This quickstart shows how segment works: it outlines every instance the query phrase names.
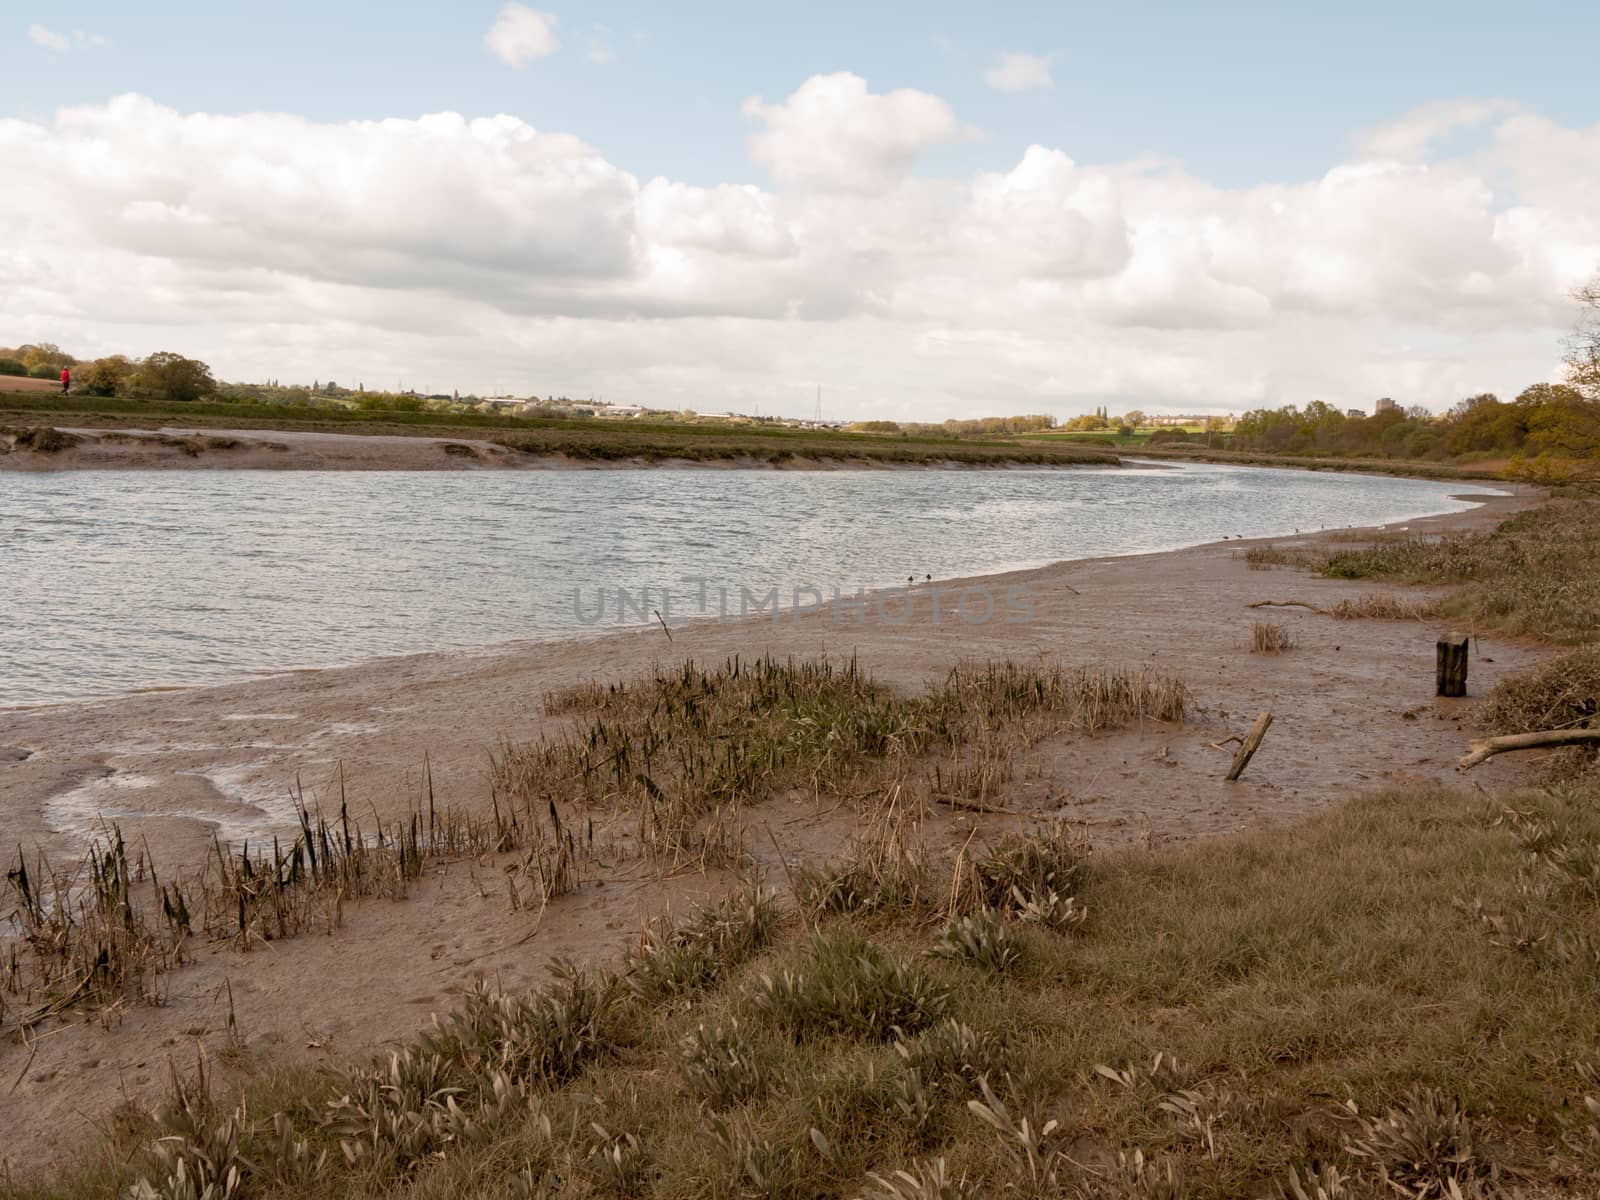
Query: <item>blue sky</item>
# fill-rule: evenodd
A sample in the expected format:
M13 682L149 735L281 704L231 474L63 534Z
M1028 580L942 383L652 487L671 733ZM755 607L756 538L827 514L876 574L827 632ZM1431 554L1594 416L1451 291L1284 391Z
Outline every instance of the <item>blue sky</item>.
M665 175L698 184L762 178L744 154L742 102L754 93L777 100L813 74L847 70L866 77L877 91L910 86L940 95L985 137L930 152L924 168L933 173L1010 165L1032 141L1060 147L1080 161L1111 162L1154 153L1227 187L1315 176L1340 159L1352 132L1434 99L1509 95L1568 125L1600 120L1593 38L1576 36L1594 11L1582 3L1132 4L815 3L802 6L650 3L535 4L558 17L562 49L519 70L494 61L481 41L498 4L286 2L270 4L8 2L13 46L0 80L0 112L41 118L54 108L134 90L184 111L286 111L326 120L412 116L434 111L516 115L536 127L574 132L641 176ZM1002 95L985 86L981 75L1000 51L1050 55L1055 90ZM97 52L52 53L25 40L27 24L100 33L112 44ZM607 66L586 61L588 43L603 42L617 57Z
M923 419L1017 411L1222 411L1315 399L1366 407L1380 394L1441 408L1464 395L1559 377L1572 288L1600 270L1600 112L1589 4L980 5L824 2L798 6L614 3L125 3L2 0L0 230L0 344L50 339L84 355L174 349L207 358L224 378L426 379L431 387L586 395L704 410L808 411L818 382L848 415Z

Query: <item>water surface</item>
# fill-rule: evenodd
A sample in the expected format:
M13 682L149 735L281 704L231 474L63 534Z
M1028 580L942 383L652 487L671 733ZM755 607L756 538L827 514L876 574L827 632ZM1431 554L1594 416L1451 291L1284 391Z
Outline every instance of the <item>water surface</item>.
M345 664L386 655L558 637L616 626L618 588L634 598L624 618L635 623L663 604L659 589L639 604L640 588L667 589L672 620L693 618L702 580L712 605L724 587L736 614L743 588L757 599L814 586L825 596L919 580L981 574L1081 557L1158 551L1234 536L1272 536L1324 527L1379 524L1470 507L1448 496L1460 483L1204 465L1117 471L959 470L792 472L649 469L582 472L422 472L84 471L0 476L0 706L105 696L148 686L220 682L266 671Z

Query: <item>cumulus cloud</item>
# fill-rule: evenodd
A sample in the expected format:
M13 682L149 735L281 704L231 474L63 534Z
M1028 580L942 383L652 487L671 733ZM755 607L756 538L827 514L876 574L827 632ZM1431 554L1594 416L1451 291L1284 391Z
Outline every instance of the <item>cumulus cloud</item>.
M210 360L224 377L406 379L466 389L494 382L687 407L807 411L819 376L832 413L923 419L1008 409L1080 412L1092 404L1201 410L1316 399L1362 405L1378 394L1439 405L1479 390L1513 391L1553 370L1571 310L1566 291L1600 267L1600 127L1571 128L1529 111L1484 114L1472 147L1447 153L1427 131L1461 118L1433 111L1400 116L1393 128L1315 178L1223 188L1171 164L1078 162L1061 147L1032 145L1014 162L959 178L923 178L912 171L918 152L964 132L948 105L924 92L873 93L854 75L810 79L780 104L752 101L752 152L778 187L640 179L580 139L505 116L471 119L455 114L335 124L276 114L182 113L137 96L61 111L48 121L0 119L0 158L31 165L0 194L0 322L19 340L51 340L87 353L178 348Z
M103 35L73 29L70 33L57 32L39 23L31 23L28 29L28 38L35 44L53 51L62 52L74 49L89 49L106 47L110 42Z
M903 179L918 155L928 147L957 139L964 131L950 106L938 96L906 88L879 95L869 92L866 80L850 72L811 77L781 104L767 104L759 97L750 97L742 107L745 115L761 121L766 128L749 139L750 154L783 186L821 191L883 192Z
M1051 72L1051 58L1028 53L1007 51L1000 54L995 62L984 74L984 81L990 88L1007 93L1016 93L1031 90L1054 90L1054 84Z
M508 65L519 68L531 61L554 54L561 44L556 33L557 19L553 14L537 11L520 3L510 2L502 6L493 25L484 37L485 44L495 56Z

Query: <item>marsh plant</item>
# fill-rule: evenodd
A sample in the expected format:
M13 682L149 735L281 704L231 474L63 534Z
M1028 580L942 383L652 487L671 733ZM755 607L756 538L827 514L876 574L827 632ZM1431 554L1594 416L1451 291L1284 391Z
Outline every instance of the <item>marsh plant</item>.
M1346 1152L1373 1165L1384 1183L1420 1200L1451 1196L1451 1188L1476 1188L1479 1179L1492 1175L1493 1167L1478 1147L1474 1123L1455 1099L1430 1088L1413 1088L1404 1094L1399 1103L1378 1117L1359 1117L1359 1133L1345 1143Z
M1252 626L1252 653L1271 655L1283 654L1294 647L1294 638L1288 626L1280 623L1256 621Z
M972 914L957 917L936 936L929 952L933 956L961 962L985 971L1002 974L1015 968L1023 958L1022 946L1010 925L993 910L985 909Z
M766 1073L754 1049L736 1020L724 1025L699 1025L682 1040L682 1070L690 1089L714 1111L723 1111L743 1103L762 1092L766 1083Z
M898 1034L920 1030L942 1018L949 1001L948 992L914 963L848 930L811 935L794 965L759 975L746 996L751 1007L799 1041L839 1033L880 1041Z
M532 742L502 745L491 758L491 780L497 808L520 814L575 797L589 807L632 815L634 839L647 855L669 864L728 865L740 860L739 817L743 809L790 790L874 795L893 786L913 760L927 760L938 791L948 769L957 791L991 791L995 770L1019 747L1041 736L1074 731L1089 734L1139 721L1182 722L1193 702L1182 683L1158 671L963 662L919 695L901 695L862 671L856 661L745 659L734 657L715 669L688 662L637 683L587 684L545 696L546 712L571 719L569 729Z
M699 908L680 923L664 917L647 924L637 945L628 951L625 985L637 998L654 1004L689 996L712 986L728 972L768 948L783 920L776 893L757 882L748 882L724 900Z

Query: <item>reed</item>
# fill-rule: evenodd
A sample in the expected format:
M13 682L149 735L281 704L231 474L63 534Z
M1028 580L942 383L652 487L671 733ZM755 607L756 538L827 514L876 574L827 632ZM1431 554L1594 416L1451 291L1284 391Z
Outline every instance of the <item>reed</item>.
M1275 655L1287 652L1294 647L1294 639L1287 625L1258 621L1253 623L1251 653Z

